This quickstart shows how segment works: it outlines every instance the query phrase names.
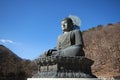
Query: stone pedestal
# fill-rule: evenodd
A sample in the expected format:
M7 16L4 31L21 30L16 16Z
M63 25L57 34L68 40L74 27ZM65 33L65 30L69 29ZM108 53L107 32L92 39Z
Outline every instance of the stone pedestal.
M37 73L32 77L37 78L89 78L96 77L92 75L91 70L91 66L93 63L93 61L87 58L79 56L71 57L55 56L47 56L49 57L41 58L40 58L36 61L38 66L38 73Z
M102 79L92 78L27 78L27 80L100 80Z

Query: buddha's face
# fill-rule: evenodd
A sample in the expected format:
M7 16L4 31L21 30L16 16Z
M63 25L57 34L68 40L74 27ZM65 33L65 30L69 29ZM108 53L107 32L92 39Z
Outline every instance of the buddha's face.
M61 26L63 31L71 31L73 26L68 20L65 20L61 22Z
M61 24L62 30L65 31L68 29L68 24L66 20L64 21L62 21Z

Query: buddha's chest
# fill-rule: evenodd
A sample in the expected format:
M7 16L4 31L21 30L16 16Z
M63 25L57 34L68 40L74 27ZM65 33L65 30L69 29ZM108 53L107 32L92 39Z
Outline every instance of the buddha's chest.
M70 32L62 35L61 35L58 41L59 43L58 42L59 49L63 49L66 48L71 45L70 35L71 33Z

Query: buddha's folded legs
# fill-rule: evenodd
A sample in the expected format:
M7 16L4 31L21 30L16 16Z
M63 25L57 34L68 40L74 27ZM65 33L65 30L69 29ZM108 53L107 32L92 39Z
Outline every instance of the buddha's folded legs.
M56 54L53 55L57 56L72 56L70 57L77 56L85 56L84 51L78 46L70 46L70 47L60 50L59 49L56 53L55 51Z

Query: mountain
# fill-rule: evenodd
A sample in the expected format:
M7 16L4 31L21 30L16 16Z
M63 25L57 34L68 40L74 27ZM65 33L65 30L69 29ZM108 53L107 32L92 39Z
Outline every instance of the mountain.
M85 56L90 59L91 59L95 62L94 63L91 68L92 68L92 70L93 74L97 76L97 77L101 76L114 77L120 77L120 23L117 23L113 24L109 24L105 26L101 25L98 25L98 26L82 32L83 36L84 43L85 47L84 45ZM18 56L10 50L4 46L2 45L0 45L0 80L25 80L25 78L30 77L32 77L33 74L37 72L37 67L35 63L33 62L36 60L30 61L32 60L23 59Z
M10 50L4 46L2 45L0 45L0 80L25 80L25 78L30 77L34 74L32 72L36 71L37 67L33 67L35 66L34 62L33 62L29 60L23 59L19 57Z
M88 31L84 31L83 33L83 37L85 46L84 49L86 57L87 57L93 60L94 62L93 66L92 67L92 72L97 76L106 76L110 77L119 76L120 78L120 23L115 23L117 24L109 24L105 26L99 25L95 28L89 29Z

